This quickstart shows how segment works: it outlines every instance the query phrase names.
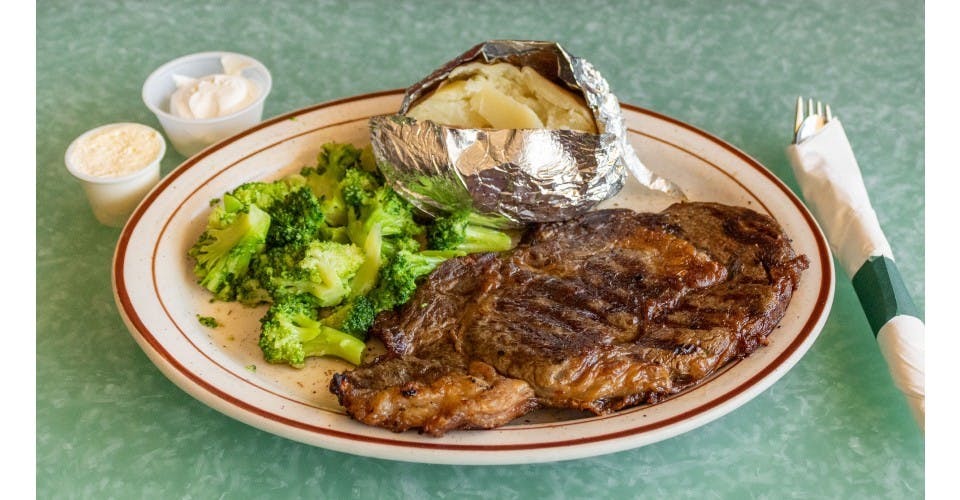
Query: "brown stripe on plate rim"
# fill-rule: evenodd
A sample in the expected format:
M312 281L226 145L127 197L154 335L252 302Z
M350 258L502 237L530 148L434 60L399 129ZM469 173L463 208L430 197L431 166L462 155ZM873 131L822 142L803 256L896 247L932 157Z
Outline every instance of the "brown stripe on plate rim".
M402 441L334 430L305 423L263 410L222 391L188 370L164 349L137 314L126 291L122 265L132 231L146 210L172 181L201 160L218 150L268 126L315 110L367 99L402 94L402 88L352 97L318 104L276 117L213 146L186 161L163 180L139 206L123 230L115 253L114 276L118 301L122 310L138 332L157 353L179 372L194 382L196 386L233 405L254 415L291 427L337 438L406 447L454 450L499 451L546 448L575 445L621 438L674 424L711 409L729 400L753 386L785 362L810 335L824 310L832 281L832 269L830 255L819 229L812 217L800 201L780 180L753 158L726 142L702 130L659 113L630 105L621 105L626 109L651 116L691 131L731 152L768 178L787 195L804 217L816 239L821 259L821 274L823 278L814 310L795 339L776 359L769 363L757 374L726 393L695 408L653 424L642 425L614 433L551 442L490 445L457 445L437 443L432 441ZM692 155L722 171L720 167L677 145L655 137L659 141ZM544 426L568 426L581 421L577 420ZM249 154L246 158L280 143L276 143ZM339 124L328 124L311 131L328 128ZM523 426L515 430L529 429L535 426ZM625 415L625 411L607 418ZM595 421L597 418L588 418L584 421ZM638 407L632 411L640 411L644 407Z

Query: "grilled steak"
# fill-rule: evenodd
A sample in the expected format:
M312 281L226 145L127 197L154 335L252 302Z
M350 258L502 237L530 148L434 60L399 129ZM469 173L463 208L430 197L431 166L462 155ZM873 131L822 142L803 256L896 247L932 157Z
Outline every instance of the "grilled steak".
M808 259L796 255L775 220L745 208L709 203L680 203L658 213L639 213L620 209L595 211L568 222L543 224L531 230L517 248L507 253L471 255L446 261L427 280L403 308L377 317L371 333L383 340L388 352L373 362L334 376L330 388L350 415L360 421L400 432L415 428L437 437L452 429L477 429L498 427L539 406L579 409L601 414L644 403L654 403L700 381L732 359L747 356L763 343L782 317Z

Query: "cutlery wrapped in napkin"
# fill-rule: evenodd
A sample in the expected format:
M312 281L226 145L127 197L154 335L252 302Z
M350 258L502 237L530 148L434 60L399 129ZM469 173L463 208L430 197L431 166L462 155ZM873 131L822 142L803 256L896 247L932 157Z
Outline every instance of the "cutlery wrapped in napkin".
M787 147L787 153L804 197L824 231L833 251L852 282L897 387L904 393L921 428L924 424L924 344L925 328L899 274L892 251L870 202L859 167L840 121L833 117L813 136Z

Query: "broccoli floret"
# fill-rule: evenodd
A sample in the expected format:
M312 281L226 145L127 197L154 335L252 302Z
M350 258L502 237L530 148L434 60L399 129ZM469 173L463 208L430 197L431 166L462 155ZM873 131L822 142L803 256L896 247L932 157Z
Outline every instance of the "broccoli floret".
M251 262L251 268L250 272L251 278L257 280L262 287L268 288L273 279L280 276L287 271L296 268L303 258L307 245L289 245L280 247L267 247L263 253L259 254L255 260Z
M364 260L364 256L360 248L352 244L344 244L326 241L314 241L307 246L303 259L300 264L302 268L307 269L315 276L327 283L341 282L346 283L351 279Z
M460 210L436 219L428 229L428 249L454 251L465 253L498 252L510 249L513 245L511 237L507 234L501 231L476 224L471 221L471 212L467 210Z
M259 345L267 362L274 363L285 363L298 368L303 367L307 357L329 355L339 357L357 366L361 362L365 345L363 341L353 336L323 324L318 319L316 309L310 301L297 296L291 296L272 305L261 320L261 331L259 339Z
M273 182L249 182L241 185L211 202L212 210L208 217L208 227L224 227L230 225L238 214L246 212L251 205L255 205L272 216L272 208L279 201L283 200L292 189L285 179Z
M348 214L347 231L351 241L364 248L366 260L357 274L351 297L367 294L376 286L382 264L392 259L395 254L402 251L414 253L420 250L421 244L415 237L425 230L414 218L413 207L389 187L381 186L361 206L359 211L351 209Z
M320 201L322 211L328 226L343 226L347 221L347 206L340 188L340 183L344 178L348 168L360 169L360 150L349 144L328 143L324 145L318 156L316 166L302 169L300 175L306 184Z
M367 296L359 296L338 306L327 316L320 321L326 325L357 337L365 340L367 332L372 324L378 311L375 309L374 304Z
M404 251L415 253L420 251L422 246L419 240L412 236L404 235L383 237L381 252L384 260L391 259L397 252Z
M345 172L343 179L340 184L340 188L345 202L348 206L358 210L365 204L368 199L374 195L376 191L382 184L378 178L369 172L356 168L348 168Z
M304 174L306 179L307 185L320 201L321 210L328 225L335 226L342 226L346 224L347 218L347 205L343 199L342 192L338 189L336 175L312 173L308 172ZM332 169L326 172L332 172Z
M302 245L318 239L326 228L320 202L310 189L297 189L289 193L280 200L274 203L268 211L271 215L272 223L267 236L267 244L272 247L277 247L292 244Z
M266 278L263 282L266 288L275 299L296 295L309 294L315 301L315 305L322 307L335 306L351 293L351 281L364 262L364 255L360 248L352 244L344 244L328 241L313 241L301 248L294 245L267 251L266 262L258 263L258 277Z
M244 207L251 205L256 205L261 209L270 213L273 204L285 198L290 191L290 187L285 180L280 180L271 182L248 182L236 188L228 194L236 202L240 203Z
M323 145L318 157L317 168L330 168L334 166L341 169L362 167L361 159L362 151L353 145L348 143L341 143L331 142Z
M414 220L414 210L412 205L397 194L394 190L387 186L381 186L369 197L365 201L357 211L351 210L348 215L348 232L352 241L359 245L366 240L367 235L373 226L379 225L381 236L414 236L423 232L423 228Z
M459 254L455 252L441 251L427 251L415 253L401 250L381 268L376 289L371 292L370 296L378 311L389 310L406 303L416 290L420 278L429 274L444 261Z
M235 216L239 213L245 212L250 205L255 205L262 210L269 213L274 204L284 198L291 189L285 180L271 182L250 182L240 185L232 191L223 195L216 203L211 202L212 210L208 218L208 226L225 226L230 224Z
M245 305L252 306L268 303L272 300L269 293L261 283L258 277L257 264L264 254L260 253L251 263L247 275L236 288L235 300Z
M231 212L230 216L211 221L196 243L189 249L188 254L195 259L194 273L201 285L213 293L217 299L228 301L235 299L238 287L246 278L251 262L265 247L266 237L270 224L270 216L255 205L251 205L241 212Z
M296 269L303 256L306 245L289 245L281 247L267 247L251 261L248 277L242 284L241 288L238 292L238 299L247 304L255 305L257 299L261 297L261 293L266 296L266 301L271 301L276 290L275 281Z

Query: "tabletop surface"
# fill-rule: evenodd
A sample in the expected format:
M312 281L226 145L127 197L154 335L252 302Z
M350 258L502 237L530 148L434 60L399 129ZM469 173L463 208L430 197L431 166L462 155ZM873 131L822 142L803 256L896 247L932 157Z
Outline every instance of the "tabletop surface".
M64 150L77 135L101 124L129 121L160 127L140 98L141 84L151 71L168 60L198 51L225 50L248 54L264 62L273 74L273 89L266 102L264 118L333 99L409 85L470 46L487 39L553 39L600 70L622 102L648 108L713 133L751 155L799 193L784 151L790 137L796 95L810 95L830 103L845 125L877 214L920 311L924 308L924 51L923 3L919 1L697 2L522 2L495 0L480 2L300 2L236 1L220 6L207 2L114 2L78 0L37 2L37 178L36 473L39 498L586 498L922 498L924 494L924 439L891 380L847 276L837 267L836 294L829 320L808 354L775 385L732 413L680 436L634 450L574 461L512 466L439 466L364 458L305 445L258 430L207 407L176 387L151 363L126 330L113 299L109 267L120 230L97 224L80 187L63 166ZM169 148L161 169L165 175L185 159Z

